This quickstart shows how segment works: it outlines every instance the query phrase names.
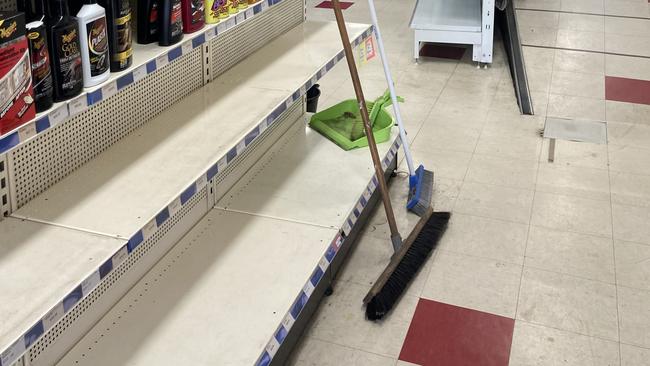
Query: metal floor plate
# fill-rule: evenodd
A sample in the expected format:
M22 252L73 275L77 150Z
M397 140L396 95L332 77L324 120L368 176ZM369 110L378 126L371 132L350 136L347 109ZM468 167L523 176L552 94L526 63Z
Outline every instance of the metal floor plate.
M579 142L586 142L600 144L607 144L607 126L605 122L586 120L576 120L547 117L544 130L544 138L558 139Z

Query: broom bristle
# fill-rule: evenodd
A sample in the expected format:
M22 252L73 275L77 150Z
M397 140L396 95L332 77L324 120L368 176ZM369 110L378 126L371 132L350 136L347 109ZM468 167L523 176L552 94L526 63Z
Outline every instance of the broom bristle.
M367 318L371 320L379 320L390 311L407 287L410 282L415 276L423 265L439 241L447 227L451 214L448 212L435 212L430 217L404 256L379 292L367 303L366 312Z

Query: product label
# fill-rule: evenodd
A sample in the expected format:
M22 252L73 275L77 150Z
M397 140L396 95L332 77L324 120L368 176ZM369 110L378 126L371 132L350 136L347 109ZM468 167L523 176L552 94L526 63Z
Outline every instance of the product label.
M172 7L170 20L171 24L171 38L178 36L182 33L182 8L180 0L175 1Z
M150 31L149 32L152 36L157 34L158 20L158 1L153 1L152 4L149 20L150 25L149 27Z
M80 45L76 25L61 30L56 39L57 43L56 47L60 70L56 71L61 74L61 87L64 93L75 90L83 84L83 75L81 65L81 60Z
M108 38L106 18L105 17L101 17L86 24L89 57L91 76L95 77L103 74L110 68L108 50Z
M132 44L131 21L131 15L128 1L124 2L121 9L120 18L115 19L116 37L117 40L115 49L112 54L112 61L120 64L120 68L123 68L127 63L132 54Z
M191 11L191 16L192 14L191 20L192 24L195 24L200 23L204 21L204 9L205 9L203 0L192 0L190 1Z
M45 36L41 23L31 30L29 26L27 36L29 41L31 61L31 69L33 80L33 85L36 101L48 99L52 97L52 83L49 53Z

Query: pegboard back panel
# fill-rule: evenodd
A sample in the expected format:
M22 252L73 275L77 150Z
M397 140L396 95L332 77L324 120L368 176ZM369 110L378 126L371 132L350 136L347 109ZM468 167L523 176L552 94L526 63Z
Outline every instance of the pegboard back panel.
M178 101L203 85L202 49L199 47L159 71L148 76L111 97L90 108L82 113L38 136L8 153L8 157L12 182L12 208L16 210L127 135Z
M0 221L11 212L10 205L9 180L8 171L8 163L6 159L6 154L0 154Z
M305 16L304 12L305 7L304 0L285 0L269 9L267 13L247 21L240 26L221 35L210 42L211 56L211 74L213 79L227 70L263 46L270 41L303 22Z
M0 11L15 11L16 9L16 1L14 0L0 0Z

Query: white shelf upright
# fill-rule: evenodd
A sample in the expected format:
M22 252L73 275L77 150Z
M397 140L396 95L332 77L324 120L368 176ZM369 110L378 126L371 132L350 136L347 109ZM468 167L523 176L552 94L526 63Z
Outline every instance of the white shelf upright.
M468 44L473 46L473 61L486 64L492 62L494 17L494 0L418 0L412 18L410 27L414 30L414 59L418 61L422 42L450 43L455 44Z

